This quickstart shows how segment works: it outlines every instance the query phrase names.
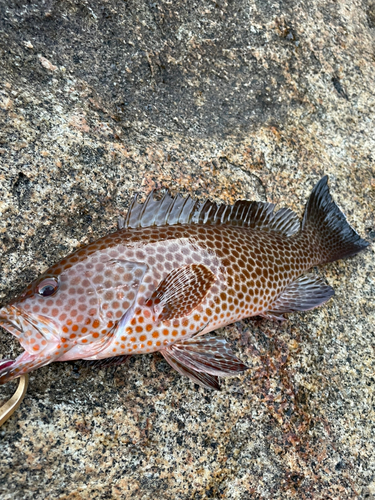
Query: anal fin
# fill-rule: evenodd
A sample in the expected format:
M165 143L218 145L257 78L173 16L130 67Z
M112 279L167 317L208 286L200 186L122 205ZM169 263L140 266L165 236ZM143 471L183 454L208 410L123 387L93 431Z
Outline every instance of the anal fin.
M312 309L321 305L331 298L334 294L333 288L326 284L322 278L312 275L305 275L300 277L295 281L289 284L287 287L270 307L270 309L261 315L267 319L283 321L285 319L282 314L300 311L304 311Z
M219 389L217 376L231 376L239 373L249 368L239 360L233 353L228 343L225 339L220 338L210 335L206 335L201 337L194 337L187 340L175 343L160 351L169 364L180 373L187 376L200 385L208 388Z

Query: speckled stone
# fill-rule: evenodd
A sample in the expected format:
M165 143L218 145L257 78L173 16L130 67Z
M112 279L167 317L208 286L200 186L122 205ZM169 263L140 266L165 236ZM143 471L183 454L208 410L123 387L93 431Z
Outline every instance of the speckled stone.
M375 239L374 201L375 195L375 65L375 12L373 2L318 0L307 2L274 0L193 1L93 0L83 2L48 0L37 2L0 0L0 300L4 303L41 272L76 248L114 229L118 215L125 212L135 191L145 195L155 186L231 203L240 198L272 201L301 213L309 192L322 174L328 174L333 195L359 233L370 241ZM326 306L307 313L293 314L282 327L267 321L245 320L218 332L231 341L235 352L251 368L240 377L224 380L221 393L198 388L172 370L158 354L133 357L126 366L96 372L73 363L55 364L32 373L29 389L21 408L1 429L0 495L3 500L38 499L159 499L172 500L329 499L375 499L375 444L374 245L361 254L318 270L337 291ZM21 350L12 336L1 330L0 355L13 358ZM16 387L14 383L0 388L4 400Z

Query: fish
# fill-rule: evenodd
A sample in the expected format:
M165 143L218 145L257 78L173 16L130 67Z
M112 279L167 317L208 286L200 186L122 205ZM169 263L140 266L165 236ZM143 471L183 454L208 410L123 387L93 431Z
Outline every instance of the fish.
M124 364L130 356L159 352L175 370L203 387L219 390L220 378L239 374L249 368L234 354L229 341L212 333L216 329L251 316L260 316L271 321L285 321L285 314L309 310L322 305L334 295L334 291L319 275L307 273L312 267L354 255L369 246L348 223L344 214L331 198L326 175L314 187L306 205L302 222L290 208L276 209L273 203L241 200L231 205L195 200L190 196L171 196L168 191L160 199L153 191L142 204L135 195L125 218L120 218L118 230L80 248L51 267L28 286L21 295L0 309L0 325L18 339L24 351L16 360L0 360L0 384L5 383L52 362L83 359L97 367Z

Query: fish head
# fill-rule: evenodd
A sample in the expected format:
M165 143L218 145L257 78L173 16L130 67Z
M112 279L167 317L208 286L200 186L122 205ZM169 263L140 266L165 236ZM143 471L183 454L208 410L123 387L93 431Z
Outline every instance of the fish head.
M112 331L123 316L131 310L135 301L147 267L143 263L131 262L111 258L109 254L99 255L87 253L82 255L73 254L52 267L27 287L22 294L0 309L0 325L17 338L27 354L28 366L32 364L30 358L39 358L38 367L60 358L67 359L84 358L100 352ZM0 378L3 383L2 370L0 365ZM40 361L44 356L45 362ZM22 362L26 359L24 355Z
M57 356L52 354L52 349L59 344L60 325L57 317L53 315L51 307L46 306L48 300L50 305L56 304L56 296L60 287L60 275L49 272L41 276L36 280L28 285L22 294L0 309L0 326L16 337L25 351L15 360L0 360L0 384L5 383L31 370L49 363Z
M59 322L57 316L53 310L53 305L57 306L57 297L60 286L60 277L51 273L46 273L33 282L29 284L22 294L14 299L7 305L0 309L0 326L15 336L19 341L22 346L28 353L33 354L43 350L49 340L58 340L59 336Z

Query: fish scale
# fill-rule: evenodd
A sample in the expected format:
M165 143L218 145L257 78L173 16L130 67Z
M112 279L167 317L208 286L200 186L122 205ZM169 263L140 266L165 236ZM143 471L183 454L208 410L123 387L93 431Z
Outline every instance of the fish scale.
M335 293L320 277L303 275L310 267L357 253L368 245L347 223L345 217L331 199L325 177L315 187L308 201L301 228L295 213L285 208L274 213L274 205L267 203L241 201L232 206L196 202L190 198L165 196L157 202L152 192L144 204L133 201L126 219L121 220L120 229L80 249L53 266L37 280L29 285L23 294L0 311L0 324L17 337L26 351L19 359L0 370L0 381L4 382L52 361L79 359L97 361L109 358L125 360L126 356L160 351L174 368L204 386L217 388L217 377L243 371L247 367L233 355L227 342L221 338L219 343L209 332L244 318L257 315L273 320L284 320L284 313L311 309L326 302Z

